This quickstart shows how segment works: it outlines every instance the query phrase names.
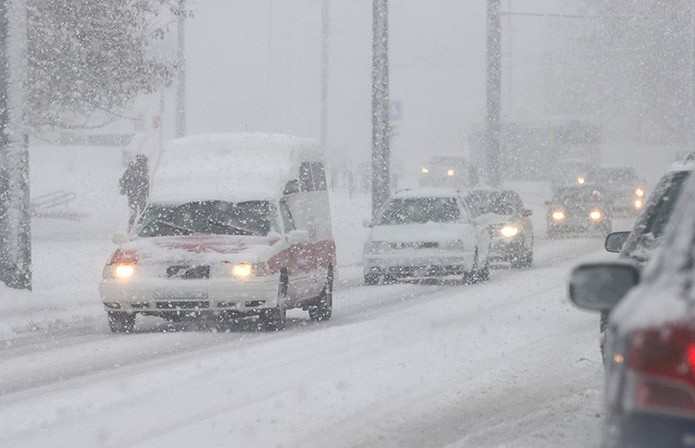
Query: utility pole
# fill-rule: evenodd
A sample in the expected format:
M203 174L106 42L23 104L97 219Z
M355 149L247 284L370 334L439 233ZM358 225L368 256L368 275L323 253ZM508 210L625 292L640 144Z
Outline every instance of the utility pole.
M372 193L372 218L375 219L378 212L390 195L390 166L389 143L390 134L389 111L389 82L388 49L388 0L373 0L373 63L372 82L372 177L371 181Z
M186 0L179 0L177 20L177 50L178 74L176 100L176 137L183 137L186 133L186 68L185 45L185 35L186 7Z
M0 0L0 281L13 288L31 290L32 282L31 247L31 220L30 211L28 139L25 124L25 86L27 63L26 0Z
M501 21L500 0L488 0L487 7L487 74L486 78L487 90L486 135L486 152L488 181L492 187L499 187L501 183L500 163L501 144L500 139L501 127Z
M330 0L322 0L322 21L321 38L322 42L321 51L321 131L320 142L322 153L325 158L328 154L328 81L329 75L330 23Z

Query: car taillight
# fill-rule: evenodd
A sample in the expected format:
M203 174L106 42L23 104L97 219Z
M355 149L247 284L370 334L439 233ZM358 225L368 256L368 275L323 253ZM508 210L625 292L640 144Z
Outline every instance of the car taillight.
M130 250L117 249L112 256L108 263L110 265L126 265L137 264L138 260L137 252Z
M695 417L695 329L689 324L670 324L662 327L636 331L632 336L630 351L627 363L630 387L628 391L627 401L638 409L685 416Z

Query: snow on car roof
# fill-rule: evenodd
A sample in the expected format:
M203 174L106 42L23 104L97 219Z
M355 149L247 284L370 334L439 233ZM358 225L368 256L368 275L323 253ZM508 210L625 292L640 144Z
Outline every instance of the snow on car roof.
M181 203L205 200L239 201L280 198L287 182L297 177L299 162L313 160L321 160L318 145L314 140L278 134L240 133L236 134L204 134L172 140L163 151L153 171L151 183L150 201L154 203Z

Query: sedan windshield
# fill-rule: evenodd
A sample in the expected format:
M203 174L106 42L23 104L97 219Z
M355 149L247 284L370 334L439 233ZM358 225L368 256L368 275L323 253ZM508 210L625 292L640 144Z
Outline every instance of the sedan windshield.
M512 215L517 212L521 205L521 201L515 193L505 191L497 192L493 191L489 192L485 191L477 191L469 196L474 202L478 211L482 214Z
M455 198L449 197L443 197L439 198L401 198L392 200L382 214L378 222L379 225L392 225L434 222L454 222L458 220L460 216L460 211Z
M138 236L147 237L186 235L200 234L219 235L241 235L266 236L272 230L276 230L274 207L267 201L228 202L222 201L197 201L175 206L171 205L150 205L145 211L141 218L136 232Z

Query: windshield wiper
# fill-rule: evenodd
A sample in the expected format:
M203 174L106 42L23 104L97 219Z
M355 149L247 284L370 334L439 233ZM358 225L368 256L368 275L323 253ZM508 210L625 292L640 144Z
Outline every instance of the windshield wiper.
M208 222L209 224L218 226L234 231L236 236L241 234L237 232L244 232L240 235L259 235L259 233L250 229L221 222L213 220L214 219L209 219Z
M166 226L170 228L184 232L188 235L194 234L195 232L194 230L186 227L177 225L170 222L159 220L153 220L154 223L160 224Z

